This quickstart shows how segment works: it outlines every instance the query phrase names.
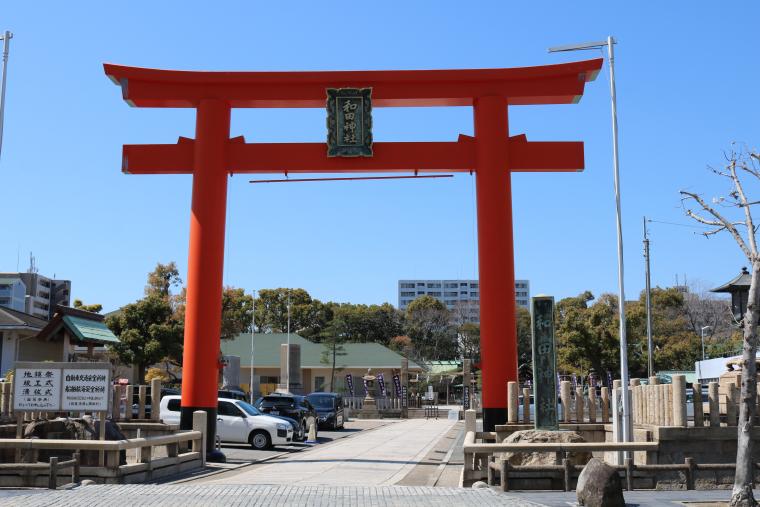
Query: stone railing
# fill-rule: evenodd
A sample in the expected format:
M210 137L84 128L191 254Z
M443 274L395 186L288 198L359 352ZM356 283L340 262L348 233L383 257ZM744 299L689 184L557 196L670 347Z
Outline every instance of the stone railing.
M734 383L722 385L712 381L708 386L707 400L702 396L702 387L698 382L691 386L691 396L687 396L687 387L684 375L673 375L671 384L660 384L656 377L650 378L648 384L641 384L640 379L631 379L629 388L631 403L631 415L633 424L642 425L686 427L719 426L723 423L728 426L736 426L738 417L739 389ZM609 423L612 414L611 391L606 387L602 387L598 395L596 389L586 390L579 386L574 389L569 381L561 381L558 408L559 421L563 423ZM535 419L531 402L532 390L526 387L519 390L516 382L509 382L507 387L508 395L508 424L530 424ZM615 380L612 390L621 398L620 381ZM760 425L760 411L755 424ZM758 407L760 410L760 396L758 396Z

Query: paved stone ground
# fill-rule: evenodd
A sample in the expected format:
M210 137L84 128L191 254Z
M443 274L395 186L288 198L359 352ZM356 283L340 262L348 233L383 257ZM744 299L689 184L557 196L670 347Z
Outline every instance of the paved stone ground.
M731 490L667 491L653 491L642 491L624 492L624 497L627 506L656 507L673 507L680 506L695 507L720 505L723 501L727 506ZM513 492L507 493L516 499L529 500L550 507L566 507L576 505L576 492L525 492ZM760 498L760 491L755 490L755 498Z
M213 476L207 479L198 479L218 484L280 484L304 486L310 485L357 486L375 486L395 484L407 475L431 450L435 445L458 422L450 420L409 419L392 423L360 434L353 437L314 447L308 451L278 458L265 464L251 466Z
M117 485L97 486L93 485L66 491L62 490L28 495L20 495L3 499L2 505L9 507L37 507L41 506L92 507L106 505L127 505L131 507L153 507L176 506L188 507L218 505L227 507L246 506L280 506L343 507L366 506L378 507L413 506L456 507L471 505L480 507L503 506L541 506L537 503L484 489L477 490L448 488L387 486L383 487L347 487L266 485Z

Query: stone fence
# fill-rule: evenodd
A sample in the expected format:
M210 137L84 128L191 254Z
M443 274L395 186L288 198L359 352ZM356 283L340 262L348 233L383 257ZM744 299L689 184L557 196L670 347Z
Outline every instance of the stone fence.
M689 387L689 397L684 375L673 375L673 384L660 384L656 377L650 378L648 384L641 384L640 379L631 379L629 388L631 403L631 415L633 424L640 425L679 427L697 427L706 426L716 427L721 425L736 426L738 417L739 390L733 382L721 385L712 381L708 386L707 399L703 399L702 387L698 382ZM585 390L580 385L573 390L570 381L561 381L558 411L560 423L610 423L611 411L611 393L607 387L602 387L598 396L596 389ZM533 421L532 390L526 387L520 391L516 382L508 382L508 424L529 424ZM615 380L613 388L620 398L620 381ZM760 396L758 396L759 416L754 423L760 427Z

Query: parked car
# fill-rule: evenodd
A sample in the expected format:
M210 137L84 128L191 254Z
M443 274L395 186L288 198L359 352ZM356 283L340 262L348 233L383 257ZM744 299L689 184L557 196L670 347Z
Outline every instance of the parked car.
M132 399L132 418L135 419L139 417L139 394L136 390ZM145 418L147 419L151 418L152 397L147 393L145 403ZM169 388L161 388L161 399L166 396L171 395L179 395L180 393L179 389Z
M308 395L307 399L316 410L318 415L318 424L323 427L327 427L333 430L344 428L344 408L342 395L338 393L319 392L315 392Z
M254 406L263 412L272 415L281 415L292 418L298 421L303 430L301 439L305 440L308 434L309 429L312 423L315 424L315 430L317 430L318 420L318 415L316 411L309 401L304 396L280 393L272 393L256 400Z
M266 415L245 401L226 398L218 399L217 412L217 434L222 442L249 443L254 450L264 450L277 445L285 445L291 442L293 438L293 428L291 424L281 419ZM180 412L181 396L166 396L161 400L160 411L161 417L164 422L170 424L180 424Z

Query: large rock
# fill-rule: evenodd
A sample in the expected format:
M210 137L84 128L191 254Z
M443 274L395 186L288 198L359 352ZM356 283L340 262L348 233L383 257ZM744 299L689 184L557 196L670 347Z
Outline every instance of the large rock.
M590 507L625 507L622 485L618 472L612 467L599 458L592 458L585 466L578 479L576 490L578 505Z
M527 430L522 430L511 434L503 440L503 443L582 443L586 441L577 432L567 431ZM556 452L550 452L542 453L540 452L516 452L512 453L503 453L500 459L505 459L509 461L510 465L516 466L525 465L552 465L556 464ZM568 452L568 458L573 465L585 465L592 457L591 452L581 451Z

